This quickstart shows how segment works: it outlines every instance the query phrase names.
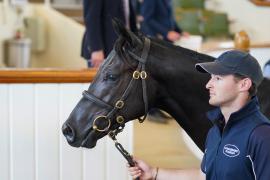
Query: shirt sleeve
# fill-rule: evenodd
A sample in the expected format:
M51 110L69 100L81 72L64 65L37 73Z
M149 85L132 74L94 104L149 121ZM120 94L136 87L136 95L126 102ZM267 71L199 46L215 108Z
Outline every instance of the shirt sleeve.
M87 13L85 15L85 26L87 31L88 31L87 35L87 39L88 41L87 43L90 47L92 52L93 51L104 50L103 38L102 29L102 21L104 21L106 15L103 14L103 9L104 3L103 5L103 0L88 0L88 2L84 4L88 6L89 6L88 9Z
M255 128L251 135L250 134L248 149L248 153L247 157L251 159L250 160L252 164L252 168L253 172L256 177L256 179L263 180L269 180L270 174L270 125L262 125L256 128Z

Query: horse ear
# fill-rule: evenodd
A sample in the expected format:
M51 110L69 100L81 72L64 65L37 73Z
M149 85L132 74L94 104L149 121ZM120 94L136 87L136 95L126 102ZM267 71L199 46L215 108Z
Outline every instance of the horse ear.
M117 18L113 18L112 21L113 27L115 31L118 35L123 37L134 47L139 46L137 45L142 45L142 41L132 32L126 29L125 25L118 19Z

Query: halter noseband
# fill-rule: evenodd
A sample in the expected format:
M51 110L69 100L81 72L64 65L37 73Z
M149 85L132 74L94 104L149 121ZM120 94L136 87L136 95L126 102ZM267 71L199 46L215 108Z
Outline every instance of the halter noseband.
M145 66L150 48L150 39L146 38L144 38L144 44L142 52L141 57L138 56L129 50L128 52L132 57L138 61L138 65L136 69L133 73L132 79L130 81L126 89L120 99L116 102L114 106L112 106L106 102L105 102L99 98L91 94L87 91L83 91L83 97L95 103L100 106L110 110L108 114L106 116L104 115L98 116L94 119L93 124L93 129L99 132L105 132L110 130L111 126L111 118L115 115L116 115L118 110L122 109L124 107L125 103L124 103L131 90L132 87L136 80L142 79L142 83L143 97L145 112L143 118L138 118L139 122L143 122L147 116L148 108L147 88L146 83L147 74L145 70ZM124 127L125 121L124 117L119 115L116 118L116 122L121 125L115 130L110 131L115 135L122 131ZM96 122L103 119L107 120L107 124L105 128L101 129L97 126Z

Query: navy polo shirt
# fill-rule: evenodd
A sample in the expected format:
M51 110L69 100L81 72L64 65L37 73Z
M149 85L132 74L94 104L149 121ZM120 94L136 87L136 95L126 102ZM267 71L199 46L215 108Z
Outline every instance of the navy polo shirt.
M236 112L232 113L227 123L224 128L224 118L219 108L213 110L208 112L207 116L215 125L209 130L206 142L205 152L201 166L201 170L206 174L206 180L270 180L270 121L260 112L257 97L253 97L243 108Z

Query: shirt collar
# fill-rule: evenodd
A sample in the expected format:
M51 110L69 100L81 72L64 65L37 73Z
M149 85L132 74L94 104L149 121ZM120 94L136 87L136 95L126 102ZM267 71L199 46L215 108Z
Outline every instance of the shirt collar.
M254 96L248 103L239 110L235 112L230 115L229 121L233 121L241 119L254 111L260 110L259 109L259 105L257 96ZM224 118L222 113L220 109L221 108L215 108L215 109L208 111L206 114L209 120L210 120L214 123L218 120L222 119Z

